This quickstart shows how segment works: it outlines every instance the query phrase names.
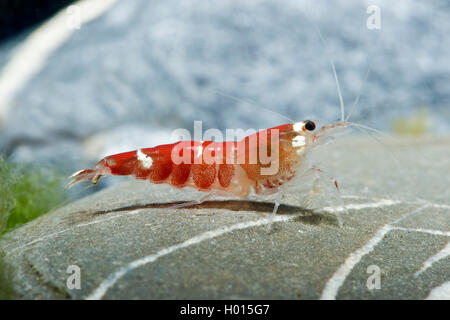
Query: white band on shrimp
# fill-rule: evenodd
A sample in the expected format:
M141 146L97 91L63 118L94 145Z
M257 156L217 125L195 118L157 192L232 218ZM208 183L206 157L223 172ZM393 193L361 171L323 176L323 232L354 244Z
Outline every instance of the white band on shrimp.
M296 122L298 123L294 123L293 128L294 131L299 132L303 131L303 128L305 124L304 122Z
M141 161L143 167L147 169L151 167L153 163L153 162L152 158L144 153L143 153L141 149L140 149L136 151L137 158L140 162Z
M304 136L300 135L295 137L294 137L292 141L292 146L298 148L296 152L299 156L300 155L305 151L306 140Z
M202 157L203 151L203 142L205 141L200 141L200 144L197 149L197 156L198 158Z
M306 142L305 136L299 135L292 139L292 146L295 147L301 147L305 146Z

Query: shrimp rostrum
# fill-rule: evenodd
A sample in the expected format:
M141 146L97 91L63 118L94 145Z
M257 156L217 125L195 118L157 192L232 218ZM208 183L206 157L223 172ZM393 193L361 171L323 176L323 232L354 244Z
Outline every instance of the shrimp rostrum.
M304 166L305 158L309 151L315 147L326 142L338 131L347 127L352 123L343 120L317 129L315 122L308 120L282 125L257 132L237 141L185 141L111 155L100 160L93 168L79 171L73 174L69 186L84 181L91 180L93 184L97 183L100 177L110 175L129 175L139 179L148 180L153 183L165 183L177 188L192 187L207 193L205 197L187 204L196 204L213 194L247 197L252 190L258 195L267 195L279 192L288 181L305 171ZM320 169L313 167L309 171L317 175L323 174ZM331 180L334 189L338 188L337 181ZM279 205L276 201L273 213L275 214ZM339 224L342 224L341 218L337 216Z

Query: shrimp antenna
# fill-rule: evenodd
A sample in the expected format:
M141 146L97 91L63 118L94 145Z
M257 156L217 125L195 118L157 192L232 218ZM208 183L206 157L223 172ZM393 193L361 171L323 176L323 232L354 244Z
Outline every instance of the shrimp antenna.
M345 117L344 104L339 82L334 62L332 58L328 55L328 50L329 52L328 46L320 31L320 30L315 24L314 26L322 42L326 49L327 54L332 68L335 81L337 88L340 103L341 117L341 121L345 121Z
M246 100L242 98L226 93L216 90L216 93L223 96L227 97L233 100L257 107L265 110L269 112L284 118L293 123L295 122L294 120L282 114L270 109L259 105L252 101Z
M368 126L353 122L346 122L351 126L361 129L358 131L366 133L373 138L375 138L374 134L370 134L370 132L383 136L392 140L398 143L402 143L404 145L408 147L412 147L415 150L414 145L411 144L401 140L398 138L390 134L373 128ZM425 154L421 153L417 153L415 156L428 163L430 163L434 161ZM388 149L389 149L387 146L380 141L377 140L378 143L384 147ZM398 159L397 160L393 155L392 150L390 150L391 152L391 156L395 158L398 164L399 163ZM360 130L362 129L363 131Z
M355 127L356 129L362 133L367 135L371 138L377 143L379 144L387 150L390 157L394 160L395 164L399 167L401 162L399 160L394 154L391 148L386 145L379 140L374 134L375 133L388 137L393 138L390 135L376 129L355 123L350 123L350 125Z
M349 121L348 120L355 109L359 101L360 97L362 93L362 90L367 81L368 78L371 71L371 69L369 65L365 77L359 89L358 95L357 95L353 104L346 118L345 117L345 121Z

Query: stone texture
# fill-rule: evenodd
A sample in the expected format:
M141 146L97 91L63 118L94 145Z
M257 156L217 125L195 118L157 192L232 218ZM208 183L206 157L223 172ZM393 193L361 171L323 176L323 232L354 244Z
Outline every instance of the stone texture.
M432 289L450 281L450 257L445 254L424 271L419 272L426 261L443 250L449 243L450 205L448 168L450 156L450 140L422 139L414 141L422 150L388 142L390 153L366 137L349 137L318 149L311 160L332 173L339 179L344 201L349 210L347 214L342 213L345 227L338 227L332 209L339 209L339 204L325 191L315 200L316 210L306 210L301 207L305 181L297 180L282 193L280 210L271 232L267 232L267 220L272 210L272 197L260 199L253 196L248 199L217 198L192 208L173 209L164 204L199 199L200 193L193 190L177 190L165 185L152 185L144 181L128 181L62 207L8 234L0 244L6 255L5 261L15 269L14 284L18 298L44 299L65 298L79 299L92 298L115 299L221 299L228 298L251 299L316 299L321 297L343 299L425 299ZM78 265L81 269L81 290L69 290L66 286L68 265ZM381 272L381 289L369 290L366 285L368 277L367 267L377 265ZM399 163L397 167L389 154L394 155ZM344 277L339 277L339 270L343 271Z

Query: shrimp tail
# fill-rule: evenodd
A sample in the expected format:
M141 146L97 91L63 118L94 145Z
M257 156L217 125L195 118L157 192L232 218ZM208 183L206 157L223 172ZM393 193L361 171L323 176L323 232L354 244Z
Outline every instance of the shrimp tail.
M152 170L150 168L153 161L150 155L143 154L146 152L151 152L152 148L147 149L142 149L108 156L99 161L93 168L81 170L76 172L69 177L70 180L66 186L67 190L79 182L88 181L92 181L93 186L97 184L99 179L103 176L112 175L133 175L140 179L146 179Z
M109 157L106 157L98 162L93 168L81 170L74 173L69 177L70 180L66 186L66 190L72 187L76 184L80 182L87 181L92 181L92 184L95 185L97 184L99 179L103 176L110 175L112 174L111 168L108 165L108 161Z
M100 170L96 169L84 169L86 170L81 170L76 172L69 177L70 180L66 186L66 190L72 187L76 184L80 182L87 181L91 180L94 185L97 184L98 181L102 175L98 171Z

